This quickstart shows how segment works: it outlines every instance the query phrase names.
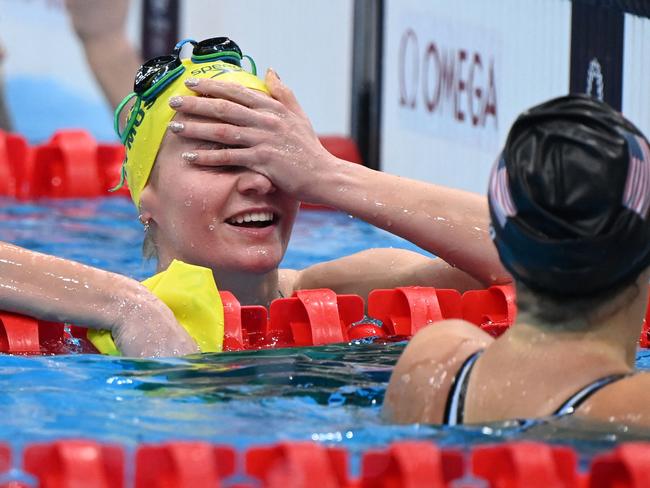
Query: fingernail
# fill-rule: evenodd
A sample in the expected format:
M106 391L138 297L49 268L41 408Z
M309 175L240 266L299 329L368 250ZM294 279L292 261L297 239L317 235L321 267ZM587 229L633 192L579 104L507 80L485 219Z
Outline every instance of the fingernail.
M195 78L189 78L184 81L184 82L186 86L191 87L197 86L199 82L199 80Z
M273 75L274 76L279 80L281 80L281 79L278 74L273 68L269 68L269 70Z
M198 157L198 154L194 152L183 152L181 155L181 157L185 160L189 162L195 161Z
M174 97L170 97L169 102L168 102L171 107L176 108L181 106L183 102L182 97L178 96L172 96Z
M180 122L175 121L171 121L168 125L169 129L173 132L176 133L180 132L185 129L184 128L184 124Z

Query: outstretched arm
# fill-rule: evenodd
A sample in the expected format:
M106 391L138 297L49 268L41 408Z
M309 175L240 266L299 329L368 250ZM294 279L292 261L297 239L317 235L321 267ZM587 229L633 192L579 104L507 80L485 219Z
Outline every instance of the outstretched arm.
M88 63L94 75L101 87L107 99L113 108L117 107L123 98L132 91L134 74L142 63L140 54L128 39L126 33L126 20L129 4L129 0L66 0L66 5L72 25L79 39L83 45Z
M26 250L7 243L0 242L0 310L29 315L43 320L74 323L95 329L110 330L119 349L127 356L174 356L198 352L196 344L176 321L172 312L143 286L129 278L71 261Z
M475 194L379 172L338 159L324 149L292 93L271 70L265 79L273 98L237 85L206 79L197 80L192 89L205 97L182 97L180 106L174 99L176 111L203 116L200 120L188 120L177 134L187 137L219 142L232 148L217 150L201 150L182 156L196 164L215 165L240 165L265 175L277 186L300 200L332 206L404 238L442 258L452 266L469 274L485 285L510 281L510 277L501 265L488 234L489 217L486 198Z

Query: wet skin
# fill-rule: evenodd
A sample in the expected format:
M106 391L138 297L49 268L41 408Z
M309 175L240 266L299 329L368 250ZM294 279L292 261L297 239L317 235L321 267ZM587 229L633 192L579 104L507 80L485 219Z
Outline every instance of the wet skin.
M149 218L155 227L156 242L159 254L159 268L165 269L173 258L214 269L215 273L222 272L258 275L275 272L286 250L298 208L298 202L273 184L267 177L240 166L205 166L184 160L180 155L199 149L213 148L215 144L180 137L168 130L159 151L154 170L142 194L141 207L143 218ZM177 115L174 121L185 122L189 116ZM258 221L240 222L251 218Z

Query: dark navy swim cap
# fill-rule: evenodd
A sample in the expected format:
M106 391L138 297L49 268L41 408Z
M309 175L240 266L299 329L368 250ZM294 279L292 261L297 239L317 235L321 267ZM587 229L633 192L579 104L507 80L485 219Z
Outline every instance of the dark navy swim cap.
M550 100L521 114L511 128L505 146L492 171L488 192L493 238L503 264L515 278L534 290L551 294L580 296L599 292L633 281L644 268L650 265L650 225L648 214L650 203L650 151L647 140L639 130L619 113L604 103L583 95L572 95Z

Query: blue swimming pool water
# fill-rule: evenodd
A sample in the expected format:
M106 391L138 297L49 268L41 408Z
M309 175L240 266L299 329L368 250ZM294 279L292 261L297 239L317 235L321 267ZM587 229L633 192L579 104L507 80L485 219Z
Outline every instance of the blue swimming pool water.
M0 356L0 440L20 449L25 443L58 438L81 437L119 442L131 448L139 442L175 439L197 439L229 443L239 448L288 439L311 439L348 448L352 454L399 439L426 438L444 445L469 446L479 443L528 438L569 444L578 450L584 460L622 440L650 437L650 433L614 425L597 425L573 419L540 421L526 426L516 423L457 428L420 425L396 426L383 423L379 413L391 367L405 345L401 343L358 343L320 347L244 353L215 354L164 360L133 360L90 355L40 357ZM122 198L17 204L10 200L0 201L0 238L31 249L55 254L142 279L153 273L153 263L142 263L139 248L143 232L130 203ZM370 247L394 246L415 248L402 240L337 212L302 212L283 266L298 268ZM640 367L650 368L650 352L641 351L637 362Z

